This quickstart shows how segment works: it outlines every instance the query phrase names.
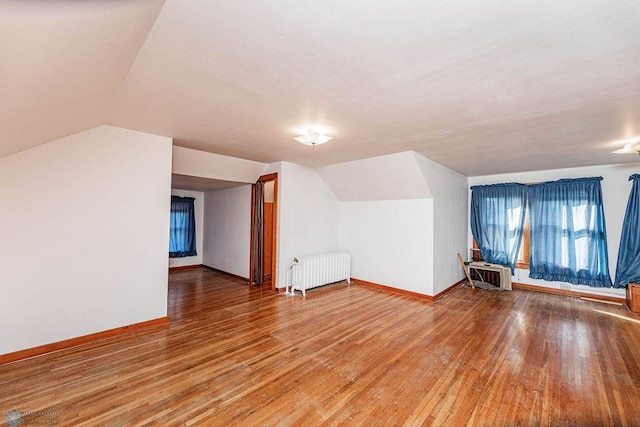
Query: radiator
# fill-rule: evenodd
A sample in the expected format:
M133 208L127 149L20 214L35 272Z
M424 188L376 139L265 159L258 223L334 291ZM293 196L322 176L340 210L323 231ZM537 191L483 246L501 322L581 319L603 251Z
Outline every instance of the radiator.
M350 265L351 257L349 253L343 252L336 252L300 257L296 258L289 269L291 274L291 290L290 295L294 295L296 290L302 291L303 296L306 295L306 290L320 286L345 280L350 284Z

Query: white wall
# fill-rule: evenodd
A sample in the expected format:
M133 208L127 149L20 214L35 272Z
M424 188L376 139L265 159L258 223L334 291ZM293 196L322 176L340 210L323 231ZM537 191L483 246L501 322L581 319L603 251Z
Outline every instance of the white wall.
M270 167L265 172L279 169L278 184L278 208L279 212L278 231L277 287L285 287L287 269L294 257L334 251L338 250L339 226L339 208L337 199L315 170L307 167L284 162Z
M0 354L11 352L167 316L167 264L171 170L171 139L107 126L100 126L0 159L0 223L3 227L0 249L0 287L5 303L0 311Z
M262 174L278 173L277 248L276 287L285 287L287 269L293 257L334 251L338 250L338 201L314 169L285 162L277 162L266 167ZM203 263L208 266L248 278L250 274L249 265L251 217L251 187L247 185L205 193L205 236Z
M180 175L200 177L234 182L255 183L259 177L264 173L263 171L267 165L263 163L196 150L175 146L173 149L173 173Z
M265 166L261 174L278 173L278 192L277 287L285 287L287 269L294 257L343 249L351 252L354 266L353 277L432 296L458 281L463 274L456 257L457 252L467 254L467 178L410 151L402 153L328 166L317 170L283 161ZM250 209L250 189L247 185L245 197L228 188L225 193L209 192L205 197L205 236L203 264L244 277L249 277ZM179 149L177 153L187 153L190 165L198 165L200 175L212 174L204 169L211 166L207 161L190 159L194 150ZM371 245L367 230L375 230L379 239ZM224 243L216 246L216 241Z
M565 178L573 178L603 176L603 181L601 183L606 224L609 264L612 282L615 278L615 271L623 221L631 185L627 178L632 174L640 172L640 163L585 167L518 173L475 177L469 178L469 186L508 182L519 182L524 183L550 181ZM562 288L581 292L620 297L624 295L624 289L601 288L531 279L528 276L529 270L516 269L513 280L517 282L558 289ZM468 227L468 244L471 245L472 235ZM470 190L468 196L470 201Z
M455 172L416 153L413 153L433 196L433 257L434 275L433 296L443 291L465 276L457 259L458 252L466 259L468 250L467 235L468 207L468 185L466 177Z
M203 264L210 267L249 279L249 267L251 224L251 185L245 185L206 192L204 198L204 235Z
M340 200L340 248L352 252L353 274L355 278L428 295L435 295L460 280L463 274L457 259L456 253L466 253L467 241L467 178L412 151L337 164L320 168L318 172ZM370 233L380 233L372 237ZM395 248L390 253L389 247Z
M196 239L196 249L197 255L188 257L178 258L169 258L169 268L194 265L199 265L203 263L203 251L204 219L204 192L186 190L172 189L170 194L182 197L191 197L195 198L194 202Z
M428 295L434 295L433 236L433 199L417 199L412 200L357 201L349 202L340 202L340 249L352 253L352 277L371 282Z

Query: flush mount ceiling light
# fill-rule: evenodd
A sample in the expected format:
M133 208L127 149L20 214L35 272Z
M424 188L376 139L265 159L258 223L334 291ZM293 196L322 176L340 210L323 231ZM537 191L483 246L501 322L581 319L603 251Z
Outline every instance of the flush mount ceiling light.
M617 154L640 154L640 137L629 139L630 140L621 141L621 143L625 143L624 147L611 152Z
M299 136L294 138L297 141L303 144L308 145L314 147L317 145L323 144L327 142L334 137L327 136L320 132L314 129L308 129L305 133Z

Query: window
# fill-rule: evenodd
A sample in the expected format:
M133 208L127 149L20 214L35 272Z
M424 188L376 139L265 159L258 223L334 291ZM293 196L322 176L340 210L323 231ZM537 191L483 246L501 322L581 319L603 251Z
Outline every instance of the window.
M611 287L611 280L609 275L605 225L600 182L602 178L568 179L531 185L529 189L530 225L530 278L601 287Z
M531 278L602 287L612 285L609 273L603 210L600 184L601 178L568 179L543 183L527 184L526 201L521 207L513 205L507 209L498 209L495 201L486 201L480 208L486 210L485 215L496 217L485 219L479 230L474 230L474 207L474 196L472 192L472 231L474 235L474 248L480 248L484 261L507 265L513 265L518 268L529 269ZM497 249L501 246L512 248L517 238L520 207L524 212L524 220L521 236L522 242L517 252L514 264L492 260L486 256L495 249L490 247L496 244L495 240L485 238L483 243L477 244L476 236L484 238L486 234L495 234L495 229L501 229L508 237L504 243L497 242ZM514 184L496 184L509 186ZM482 244L490 246L483 248Z
M634 174L629 177L633 184L629 197L624 219L619 249L614 287L619 288L626 287L628 283L640 281L640 239L637 238L640 225L640 175Z
M520 248L516 262L516 268L529 270L530 237L530 228L528 216L528 208L525 212L525 221L523 229L522 240ZM483 259L477 243L473 238L473 246L472 261L483 261Z
M525 210L525 220L523 228L522 239L516 262L516 268L525 269L529 269L530 240L530 226L529 219L528 206ZM477 243L475 239L473 239L473 253L472 257L473 261L483 261L483 259Z
M195 247L195 225L194 198L190 197L171 196L170 228L169 257L173 258L193 256L197 255Z
M511 266L512 272L515 267L521 243L526 203L526 185L514 183L489 185L472 187L471 210L471 230L479 248L483 259L488 262L497 264Z

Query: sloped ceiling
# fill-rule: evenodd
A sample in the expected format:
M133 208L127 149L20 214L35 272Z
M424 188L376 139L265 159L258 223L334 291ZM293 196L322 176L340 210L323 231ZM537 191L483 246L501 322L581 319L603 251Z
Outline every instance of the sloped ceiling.
M317 169L319 175L340 201L368 201L418 199L429 199L434 198L428 182L422 173L413 152L408 151L403 153L374 157L363 160L347 162L321 167Z
M302 1L273 0L266 2L197 0L4 1L0 3L0 157L102 123L173 137L176 145L267 163L282 160L315 167L409 150L413 150L466 176L636 161L638 157L611 154L617 140L640 135L640 4L637 0L508 1L461 2L404 0ZM290 139L309 123L325 126L336 137L328 144L311 149Z
M112 0L90 1L2 0L0 4L0 157L8 155L76 132L107 123L115 96L158 15L163 2L156 0L142 0L124 1Z

